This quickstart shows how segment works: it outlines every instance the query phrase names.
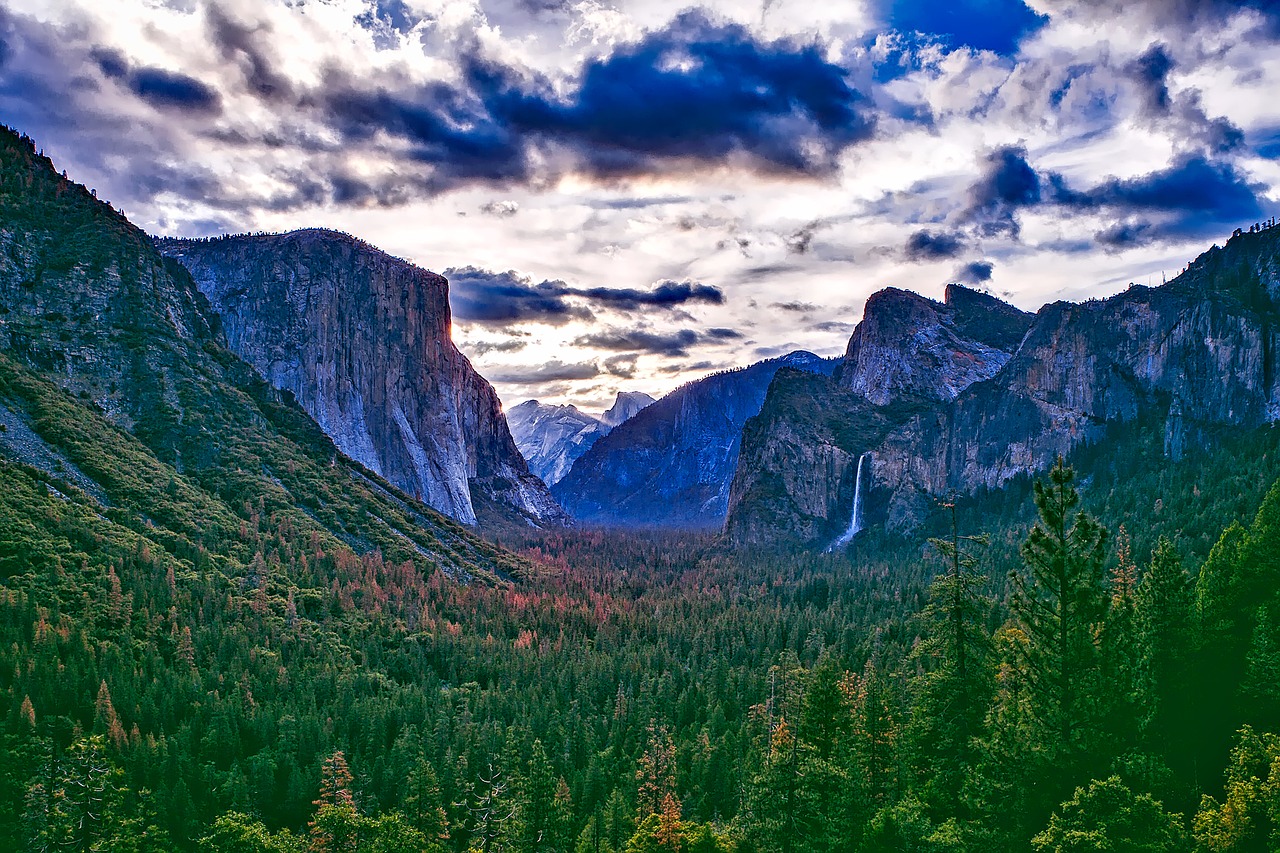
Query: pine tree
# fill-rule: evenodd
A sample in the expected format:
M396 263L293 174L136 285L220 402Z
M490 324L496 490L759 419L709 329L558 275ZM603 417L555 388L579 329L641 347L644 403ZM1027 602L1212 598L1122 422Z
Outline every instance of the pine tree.
M651 814L661 814L664 796L675 791L675 748L670 734L666 727L651 721L648 728L648 742L646 750L639 760L636 776L638 782L637 797L637 822Z
M360 822L351 789L353 779L343 752L338 750L322 763L319 795L315 802L317 811L309 825L310 833L309 852L314 853L349 853L356 850L360 840Z
M1143 741L1147 751L1160 757L1187 787L1192 783L1194 757L1184 745L1195 742L1196 735L1193 709L1196 699L1191 692L1191 672L1195 651L1195 612L1191 582L1172 543L1162 536L1153 552L1149 566L1135 596L1135 616L1139 641L1144 718Z
M1020 549L1027 572L1011 572L1013 591L1011 609L1028 637L1017 664L1023 669L1030 692L1030 710L1041 730L1044 748L1061 769L1061 778L1070 784L1079 779L1097 741L1100 710L1097 698L1101 663L1095 633L1108 611L1103 566L1106 531L1096 519L1079 509L1080 497L1074 486L1075 473L1060 459L1048 475L1048 480L1035 483L1034 500L1040 517Z
M429 839L436 840L444 840L448 838L448 826L446 813L443 807L440 786L434 769L425 758L419 757L415 762L406 782L403 804L404 812L411 825Z
M1117 534L1116 547L1117 563L1112 571L1110 581L1110 598L1098 641L1101 671L1098 687L1099 721L1106 740L1100 747L1112 755L1125 755L1137 748L1146 710L1142 680L1142 660L1136 611L1137 567L1133 560L1128 533L1122 524Z
M922 637L911 658L923 668L909 684L913 699L907 735L924 800L937 812L959 817L964 811L962 787L977 762L976 741L983 732L983 723L994 693L991 640L982 622L991 601L980 592L988 578L975 570L979 560L968 548L987 545L987 536L960 536L954 503L949 505L952 517L952 537L929 540L945 561L945 569L931 584L929 602L921 613Z

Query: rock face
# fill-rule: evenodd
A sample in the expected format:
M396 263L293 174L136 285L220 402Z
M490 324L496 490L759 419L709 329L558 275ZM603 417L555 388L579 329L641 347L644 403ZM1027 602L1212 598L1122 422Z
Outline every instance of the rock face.
M653 402L649 395L637 392L618 393L612 408L598 416L583 412L571 405L549 406L532 399L519 404L506 411L507 421L516 444L527 462L530 470L551 487L562 479L573 465L597 440Z
M729 487L737 461L743 426L749 418L759 412L771 379L783 367L830 374L837 363L802 351L740 369L718 374L684 385L643 410L597 442L574 464L568 475L553 487L553 494L577 520L594 524L639 527L715 528L722 524L729 500Z
M1016 476L1041 470L1082 443L1101 439L1109 425L1144 418L1165 423L1165 451L1174 458L1223 428L1249 428L1280 420L1280 228L1242 234L1202 255L1178 278L1159 289L1137 286L1106 300L1046 305L1033 319L990 298L959 288L949 288L946 307L894 290L872 296L835 381L824 387L780 372L760 416L747 426L726 527L730 539L741 544L801 543L823 545L848 523L856 458L870 450L872 489L867 519L893 530L910 529L920 521L930 496L1001 486Z
M538 525L563 523L565 517L541 481L530 473L510 434L497 395L452 343L447 281L348 236L325 230L304 230L281 235L231 237L209 240L157 240L160 252L183 263L220 317L230 349L257 368L274 387L290 392L344 453L434 508L466 524L518 516Z
M989 379L1005 365L1030 324L1031 316L993 297L956 285L948 286L943 304L910 292L892 288L877 292L868 299L863 320L854 331L837 377L840 384L879 406L904 396L922 396L947 401L952 400L973 383Z

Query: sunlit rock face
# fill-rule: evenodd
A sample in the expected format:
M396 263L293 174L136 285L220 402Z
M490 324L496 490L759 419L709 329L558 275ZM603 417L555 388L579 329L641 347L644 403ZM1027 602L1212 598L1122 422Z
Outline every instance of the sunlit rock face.
M469 525L492 519L537 524L562 524L565 517L543 483L530 473L511 437L496 394L451 342L448 281L346 235L322 230L304 230L281 235L240 236L209 240L159 240L160 251L184 264L220 316L230 349L255 366L273 386L292 393L344 453L439 510Z
M758 418L747 425L726 523L728 536L741 544L799 543L825 547L849 524L858 457L873 450L867 518L894 531L918 526L933 496L999 487L1018 475L1039 472L1083 443L1103 440L1109 425L1145 419L1164 424L1165 452L1176 459L1224 428L1251 428L1280 419L1280 228L1240 235L1200 256L1178 278L1159 288L1136 286L1109 299L1046 305L1033 317L977 292L952 286L944 304L893 289L872 296L835 379L826 385L788 373L778 375Z

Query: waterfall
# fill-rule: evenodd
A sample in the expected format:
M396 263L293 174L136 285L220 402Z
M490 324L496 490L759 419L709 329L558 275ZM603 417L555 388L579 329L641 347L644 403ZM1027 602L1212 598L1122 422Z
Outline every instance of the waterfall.
M854 499L849 526L831 546L828 550L835 551L848 545L852 540L863 528L863 512L864 466L871 453L867 451L860 455L856 470Z

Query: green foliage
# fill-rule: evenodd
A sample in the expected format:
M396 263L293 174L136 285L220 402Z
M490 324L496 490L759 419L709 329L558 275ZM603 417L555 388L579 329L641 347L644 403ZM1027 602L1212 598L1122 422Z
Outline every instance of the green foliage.
M1076 790L1073 798L1063 804L1050 820L1047 828L1032 839L1033 849L1050 853L1088 853L1123 850L1127 853L1181 853L1190 849L1186 834L1180 824L1181 816L1166 813L1161 804L1147 794L1136 794L1124 785L1119 777L1113 776L1105 780L1096 780Z
M1205 794L1194 820L1194 836L1203 849L1217 853L1250 853L1276 850L1280 844L1280 736L1267 733L1257 733L1248 725L1239 732L1239 740L1231 754L1231 761L1227 768L1222 803Z

